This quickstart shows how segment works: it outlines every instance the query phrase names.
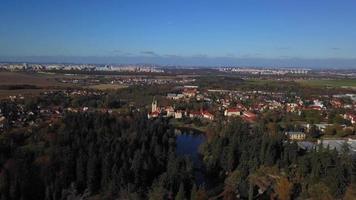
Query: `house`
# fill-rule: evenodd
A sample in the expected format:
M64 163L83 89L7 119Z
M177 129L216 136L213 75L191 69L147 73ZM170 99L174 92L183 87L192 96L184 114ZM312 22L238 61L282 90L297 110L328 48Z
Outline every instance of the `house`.
M196 99L197 101L201 101L204 100L204 95L200 94L198 94L197 96L196 94Z
M299 106L297 105L299 104L293 103L287 103L286 107L286 111L289 112L296 112Z
M285 135L291 140L304 140L306 138L306 134L303 132L285 132Z
M272 110L281 108L282 106L283 105L279 102L275 101L271 101L270 103L269 101L268 108L268 109ZM262 107L263 109L263 106Z
M208 112L208 111L204 111L200 114L202 114L203 118L211 120L214 120L214 115Z
M170 106L165 109L166 113L166 116L169 117L174 117L175 115L175 113L173 107Z
M306 107L305 110L316 110L320 111L324 109L325 107L323 104L323 102L318 100L314 100L313 103L315 103L311 105Z
M183 98L185 96L182 94L177 94L177 96L172 99L174 100L178 100Z
M220 101L222 105L222 106L226 108L230 106L230 104L229 100L222 99L221 101L220 99Z
M316 146L313 142L305 141L301 141L297 142L297 144L300 150L301 149L305 151L310 151L316 148Z
M344 105L343 104L340 100L336 99L334 99L330 101L330 104L335 108L340 108Z
M318 130L322 132L325 132L325 130L328 126L332 126L333 124L322 123L318 124L317 124L301 123L300 125L305 128L306 128L307 131L309 131L313 125L317 130Z
M246 108L243 104L239 103L237 103L235 107L241 110L247 109Z
M356 114L346 113L348 114L344 114L344 119L350 120L352 124L355 124L356 122Z
M168 93L167 96L168 99L175 99L177 96L177 94L173 93Z
M247 121L248 121L252 122L256 120L257 116L257 115L249 111L244 111L243 114L243 118Z
M155 118L156 118L161 114L157 111L153 112L148 113L148 119Z
M322 109L322 107L315 105L310 105L312 106L305 107L304 110L314 110L321 111Z
M316 99L316 100L313 101L314 105L312 106L317 106L321 108L324 108L324 105L322 101Z
M200 86L194 85L185 85L182 87L192 89L196 89Z
M212 99L207 97L204 97L204 101L207 102L212 102Z
M190 98L191 97L195 97L197 93L197 89L195 88L185 88L183 92L182 93L183 95Z
M224 116L230 117L231 116L239 116L243 113L242 112L240 109L236 108L228 108L230 109L226 109L224 112Z
M72 112L77 113L78 111L78 109L73 108L70 107L66 108L67 113L68 112ZM42 111L45 112L49 113L49 111L47 110L41 110L41 112L42 114Z
M0 128L3 128L4 126L4 125L6 118L4 116L0 116Z
M176 111L174 115L174 118L177 119L181 119L183 116L183 112L181 111Z
M193 111L189 113L189 117L192 118L198 118L202 117L202 116L201 112L195 111Z

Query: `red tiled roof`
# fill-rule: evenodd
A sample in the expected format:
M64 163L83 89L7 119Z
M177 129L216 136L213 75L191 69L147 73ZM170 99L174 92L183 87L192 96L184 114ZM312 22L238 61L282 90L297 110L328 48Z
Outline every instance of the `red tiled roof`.
M205 115L213 117L215 115L212 114L207 111L203 111L202 114Z
M243 113L243 115L249 118L256 118L256 114L255 114L251 112L247 111Z
M321 110L322 108L322 107L314 105L310 106L309 106L304 109L306 110Z
M156 114L158 116L160 113L161 112L155 111L154 112L150 112L149 115L155 116Z

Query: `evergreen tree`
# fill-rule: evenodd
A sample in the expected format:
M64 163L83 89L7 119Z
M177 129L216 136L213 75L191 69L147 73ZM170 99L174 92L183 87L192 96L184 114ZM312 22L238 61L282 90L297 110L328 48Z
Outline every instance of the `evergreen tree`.
M197 187L195 183L194 182L192 189L191 188L190 200L196 200L197 198Z
M179 187L178 193L176 194L175 199L176 200L184 200L185 198L184 184L182 182Z

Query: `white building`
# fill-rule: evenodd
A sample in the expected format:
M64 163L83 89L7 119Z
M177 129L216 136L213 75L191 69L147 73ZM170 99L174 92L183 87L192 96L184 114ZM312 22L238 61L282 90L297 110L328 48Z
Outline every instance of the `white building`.
M286 132L285 135L287 135L290 140L304 140L306 138L306 134L303 132Z
M238 116L242 115L242 111L240 109L236 108L229 108L230 109L226 109L224 112L224 116L230 117L231 116Z
M182 111L176 111L174 114L175 119L180 119L184 116L183 115Z

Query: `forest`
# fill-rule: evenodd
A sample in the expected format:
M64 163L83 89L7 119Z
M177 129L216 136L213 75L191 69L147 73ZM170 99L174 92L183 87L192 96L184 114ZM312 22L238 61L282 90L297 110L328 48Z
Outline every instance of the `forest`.
M192 164L189 159L175 156L175 138L174 131L163 118L155 121L148 121L143 115L119 116L111 116L107 114L92 113L76 114L69 113L58 123L51 126L38 127L31 130L18 130L1 135L0 142L0 193L1 199L76 199L90 197L96 199L139 199L144 198L156 199L156 195L162 195L162 198L167 198L185 189L189 190L193 187Z
M340 198L351 199L355 199L355 163L350 154L348 147L344 146L342 152L320 146L309 152L300 149L296 143L287 141L282 134L270 133L264 124L259 124L251 128L240 120L237 119L224 125L217 126L208 140L201 147L201 151L209 176L219 177L220 182L224 184L223 189L219 196L225 199L282 199L282 200L299 198L304 199L336 199Z
M206 176L214 179L214 185L196 185L193 162L187 156L176 156L176 137L174 129L167 118L148 120L144 114L139 112L124 115L92 112L66 113L64 117L55 123L24 129L12 129L3 133L0 137L0 199L21 199L46 200L69 199L191 199L279 199L283 200L300 198L325 199L334 199L338 198L355 199L355 164L346 145L341 152L320 146L311 151L301 150L295 142L290 142L282 135L270 131L264 122L252 125L235 118L227 122L222 121L211 127L206 135L206 140L199 149L204 164Z

